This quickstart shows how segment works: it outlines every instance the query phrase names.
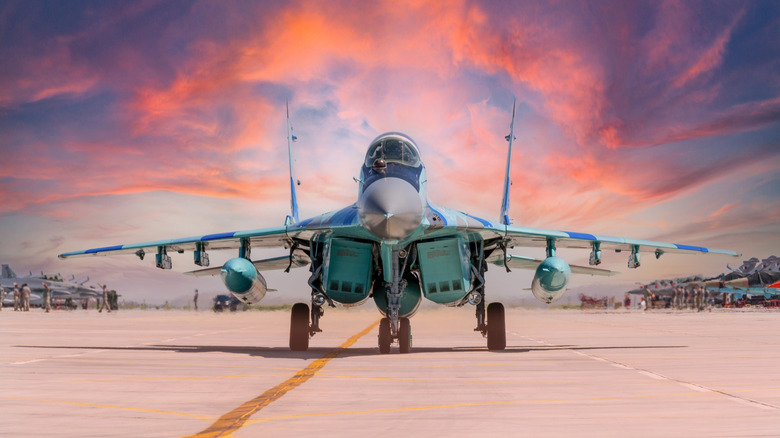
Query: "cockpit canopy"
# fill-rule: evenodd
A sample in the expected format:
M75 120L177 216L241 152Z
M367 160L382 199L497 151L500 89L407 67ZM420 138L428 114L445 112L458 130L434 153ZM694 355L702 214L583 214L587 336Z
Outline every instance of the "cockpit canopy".
M365 166L372 167L377 159L381 158L387 163L397 163L411 167L419 167L421 164L418 148L412 139L403 134L397 133L386 133L376 138L372 143L367 152L365 162Z

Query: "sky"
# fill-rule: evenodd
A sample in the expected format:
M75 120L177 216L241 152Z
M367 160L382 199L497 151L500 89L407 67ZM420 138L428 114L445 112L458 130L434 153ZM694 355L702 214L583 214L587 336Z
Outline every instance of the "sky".
M126 256L58 260L56 254L89 248L281 225L290 212L284 106L288 101L294 130L301 216L309 217L351 204L356 200L359 168L370 140L386 131L401 131L417 141L428 173L429 196L435 203L493 220L498 218L513 100L517 102L510 213L514 225L619 236L728 249L742 253L744 257L666 255L658 260L645 256L642 268L628 271L625 254L605 254L605 267L623 272L613 279L573 276L570 293L623 290L636 282L694 274L716 275L748 258L780 254L780 3L772 1L525 1L377 2L235 1L5 1L0 4L0 260L20 273L45 271L107 284L128 299L157 302L225 290L217 278L191 278L181 273L195 268L191 254L173 255L174 271L155 270L152 260ZM532 272L505 273L495 268L488 273L488 293L509 301L528 296ZM268 273L269 285L281 289L269 302L307 299L306 269L288 274ZM587 252L559 250L559 254L571 263L587 264ZM235 253L211 253L212 266L234 257ZM515 248L514 254L543 257L543 250Z

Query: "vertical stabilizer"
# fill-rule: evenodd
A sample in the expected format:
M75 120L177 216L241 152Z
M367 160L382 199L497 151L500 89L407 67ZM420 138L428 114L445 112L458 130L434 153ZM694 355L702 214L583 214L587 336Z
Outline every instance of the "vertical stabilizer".
M514 134L515 108L517 102L513 100L513 109L512 118L510 126L510 133L506 138L508 141L508 155L507 159L502 201L500 217L500 222L505 225L509 225L510 223L508 214L509 206L509 192L511 184L510 175L510 169L512 150L513 140L515 139Z
M296 186L301 183L295 178L292 144L297 139L292 132L292 126L290 122L289 111L289 103L286 104L287 122L287 136L288 150L289 168L290 178L291 200L291 216L288 217L288 222L292 223L296 223L299 221L299 217Z
M9 265L3 263L2 267L2 271L0 275L0 278L10 279L17 278L17 276L13 270L11 269Z

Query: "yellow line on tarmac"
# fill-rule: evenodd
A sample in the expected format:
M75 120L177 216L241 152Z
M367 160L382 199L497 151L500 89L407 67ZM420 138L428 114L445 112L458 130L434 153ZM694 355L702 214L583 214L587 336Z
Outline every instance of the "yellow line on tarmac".
M212 421L213 418L200 415L184 413L169 411L120 406L106 405L58 400L53 400L33 398L17 397L8 397L0 396L0 399L23 401L64 404L78 406L83 406L105 408L126 410L135 411L155 413L161 414L182 416L199 419L199 420Z
M221 417L205 430L190 436L192 438L226 437L242 427L255 413L305 382L312 377L332 359L340 355L344 350L352 345L361 337L365 335L378 325L380 321L376 321L357 334L351 337L344 343L313 362L305 368L299 371L292 377L286 381L268 390L256 398L246 402Z

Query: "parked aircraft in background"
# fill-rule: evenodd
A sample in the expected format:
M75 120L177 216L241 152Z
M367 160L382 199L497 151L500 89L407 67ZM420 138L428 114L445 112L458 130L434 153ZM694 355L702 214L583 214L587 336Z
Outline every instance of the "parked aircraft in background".
M0 274L0 284L5 290L7 294L3 302L5 306L13 306L13 295L9 292L13 292L14 283L18 284L20 289L23 284L27 283L31 290L31 297L30 304L33 306L41 306L44 287L42 283L47 283L52 291L52 300L65 299L70 298L76 301L98 296L98 292L84 285L90 279L88 278L79 283L75 282L75 276L70 280L64 280L60 274L48 274L34 275L30 272L27 276L18 276L11 268L8 264L3 264Z
M133 253L142 259L148 253L154 254L156 267L171 269L170 252L193 251L195 265L208 266L208 250L238 249L238 255L220 267L194 271L194 275L220 275L228 290L245 303L256 303L264 297L268 286L259 271L310 265L311 309L304 303L294 304L291 317L290 346L292 350L307 350L311 336L319 331L324 304L359 305L372 298L383 316L379 328L379 350L387 354L395 341L402 353L408 352L412 344L410 321L423 298L448 306L475 305L478 331L486 337L489 350L502 350L506 346L504 306L495 301L486 306L485 275L489 265L536 270L530 289L541 302L550 303L558 299L566 289L572 272L608 276L616 272L598 268L604 251L626 252L629 268L640 267L640 253L649 253L658 258L667 253L716 254L738 256L735 252L701 247L573 232L529 228L511 225L509 218L510 165L514 135L514 108L508 140L508 153L499 221L491 221L436 205L427 196L427 173L417 145L409 136L393 132L380 135L370 143L360 173L357 202L342 209L299 221L289 111L287 121L291 198L291 214L281 226L276 227L98 248L61 254L61 258ZM557 255L560 248L590 249L590 266L571 266ZM287 256L252 261L251 249L272 247L286 248ZM546 258L538 259L510 254L508 250L520 247L545 248Z
M780 282L780 258L775 256L771 256L762 260L754 257L746 261L736 270L722 276L718 282L706 285L710 290L722 293L731 293L741 298L742 294L751 295L764 295L767 299L780 293L776 285Z

